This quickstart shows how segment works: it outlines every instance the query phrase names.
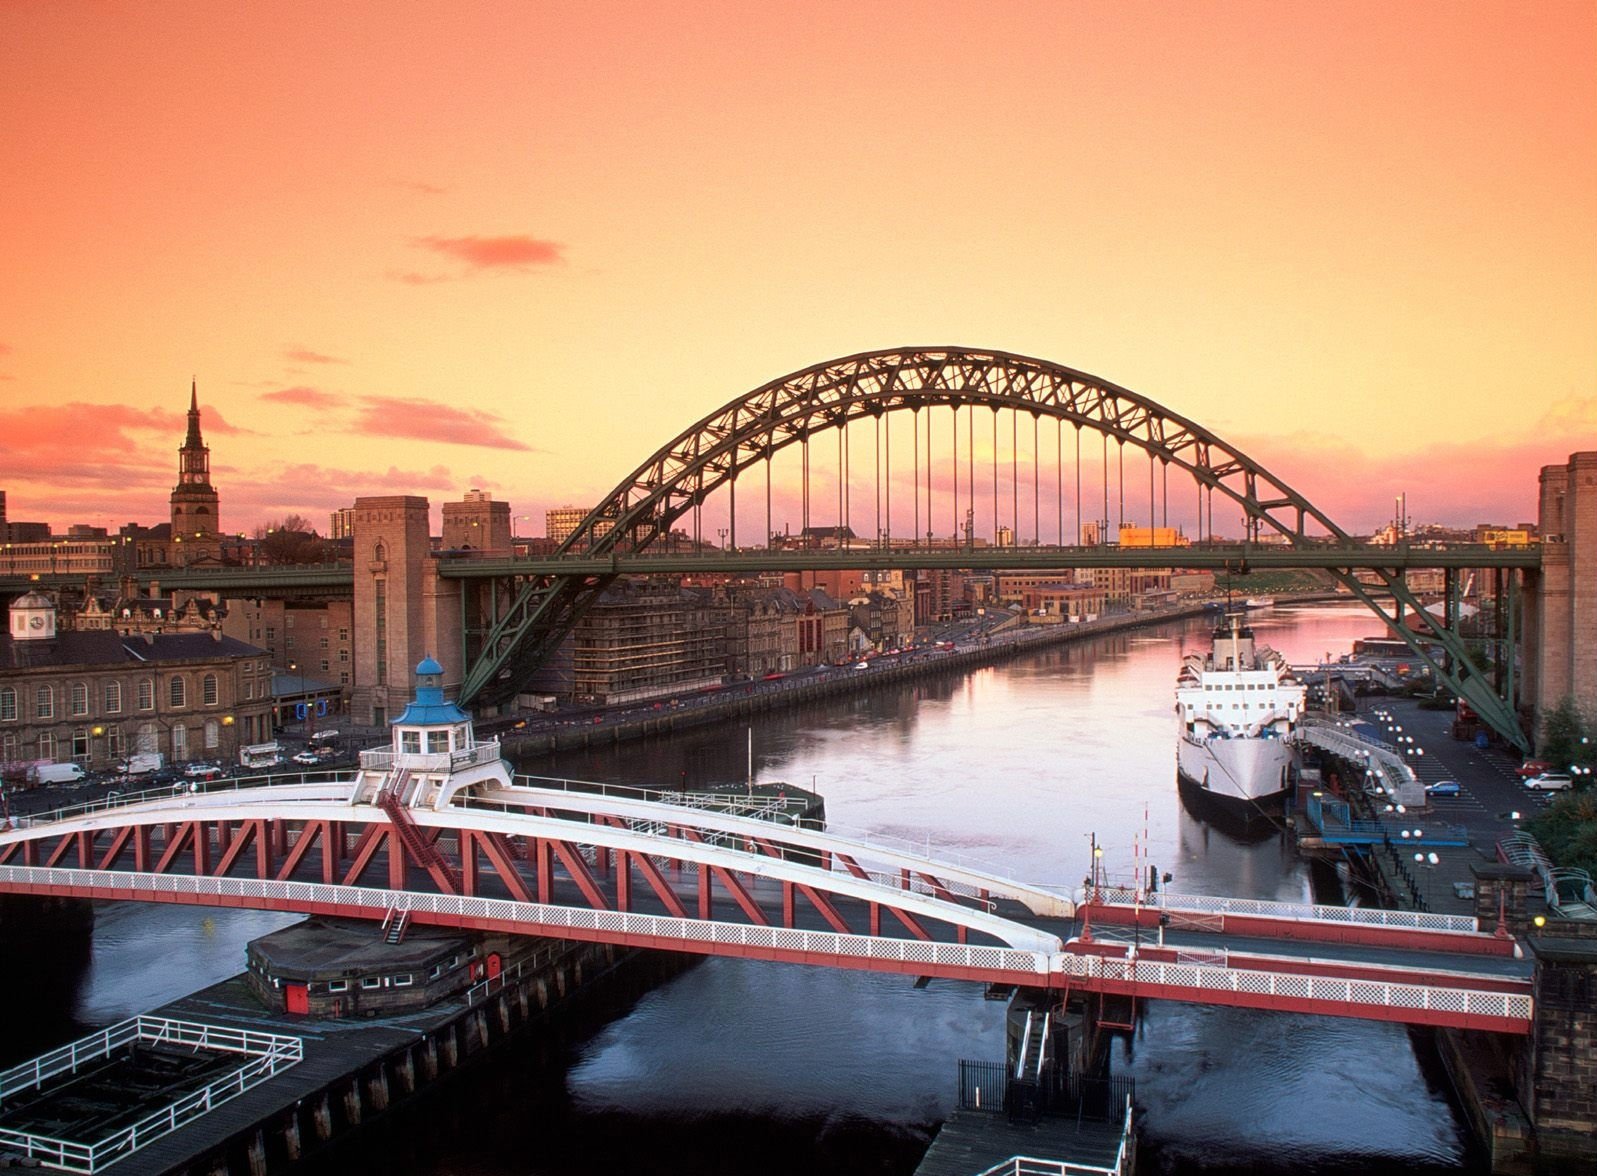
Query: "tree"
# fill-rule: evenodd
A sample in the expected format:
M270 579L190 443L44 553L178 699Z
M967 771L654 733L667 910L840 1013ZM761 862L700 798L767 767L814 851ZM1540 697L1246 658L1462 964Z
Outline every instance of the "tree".
M256 527L255 538L260 541L260 551L269 564L302 564L322 562L327 558L326 545L304 517L296 514L289 514L280 521L275 521Z
M1538 754L1561 771L1590 759L1592 755L1592 748L1585 723L1572 697L1567 695L1543 715L1541 737L1538 743Z

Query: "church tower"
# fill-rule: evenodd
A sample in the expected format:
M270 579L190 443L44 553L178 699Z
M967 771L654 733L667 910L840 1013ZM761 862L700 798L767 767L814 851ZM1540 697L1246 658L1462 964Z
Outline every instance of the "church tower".
M179 566L190 564L200 555L218 556L220 551L219 496L209 481L209 450L202 439L196 382L191 385L191 402L187 417L187 433L179 454L179 479L170 496L172 547L172 564Z

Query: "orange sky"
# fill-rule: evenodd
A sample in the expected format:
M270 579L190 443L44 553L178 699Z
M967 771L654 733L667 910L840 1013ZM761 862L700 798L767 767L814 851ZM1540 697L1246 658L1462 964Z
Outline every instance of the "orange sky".
M1597 4L1285 3L409 3L100 4L21 1L0 7L0 478L13 518L109 525L164 520L191 375L197 376L226 528L239 531L297 510L318 523L360 493L425 493L436 505L477 485L511 501L521 533L540 534L546 506L594 500L687 424L767 380L837 355L910 343L993 347L1061 362L1137 390L1238 445L1354 531L1382 524L1402 490L1416 519L1461 523L1533 519L1536 469L1597 445Z

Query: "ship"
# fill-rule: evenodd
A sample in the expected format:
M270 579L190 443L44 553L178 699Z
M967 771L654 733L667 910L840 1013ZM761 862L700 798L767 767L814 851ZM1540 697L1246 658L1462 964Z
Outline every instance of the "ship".
M1212 650L1205 655L1191 654L1184 659L1178 677L1175 703L1180 722L1177 763L1179 783L1234 807L1259 807L1280 798L1289 786L1292 752L1290 736L1304 712L1306 687L1296 681L1282 655L1267 646L1257 647L1243 610L1227 610L1214 632Z

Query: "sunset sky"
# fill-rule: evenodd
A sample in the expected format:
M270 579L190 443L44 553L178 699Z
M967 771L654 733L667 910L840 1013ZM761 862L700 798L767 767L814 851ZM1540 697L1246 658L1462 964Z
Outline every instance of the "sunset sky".
M318 524L360 494L422 493L437 506L475 485L511 502L521 534L541 534L547 506L592 502L690 422L768 380L838 355L907 344L991 347L1055 361L1117 382L1209 427L1294 485L1351 531L1379 527L1402 491L1416 520L1463 524L1534 519L1537 468L1597 446L1597 6L1587 0L1528 3L814 3L756 2L395 3L86 3L15 0L0 7L0 478L12 519L102 525L165 521L191 376L197 379L225 529L241 532L296 511Z

